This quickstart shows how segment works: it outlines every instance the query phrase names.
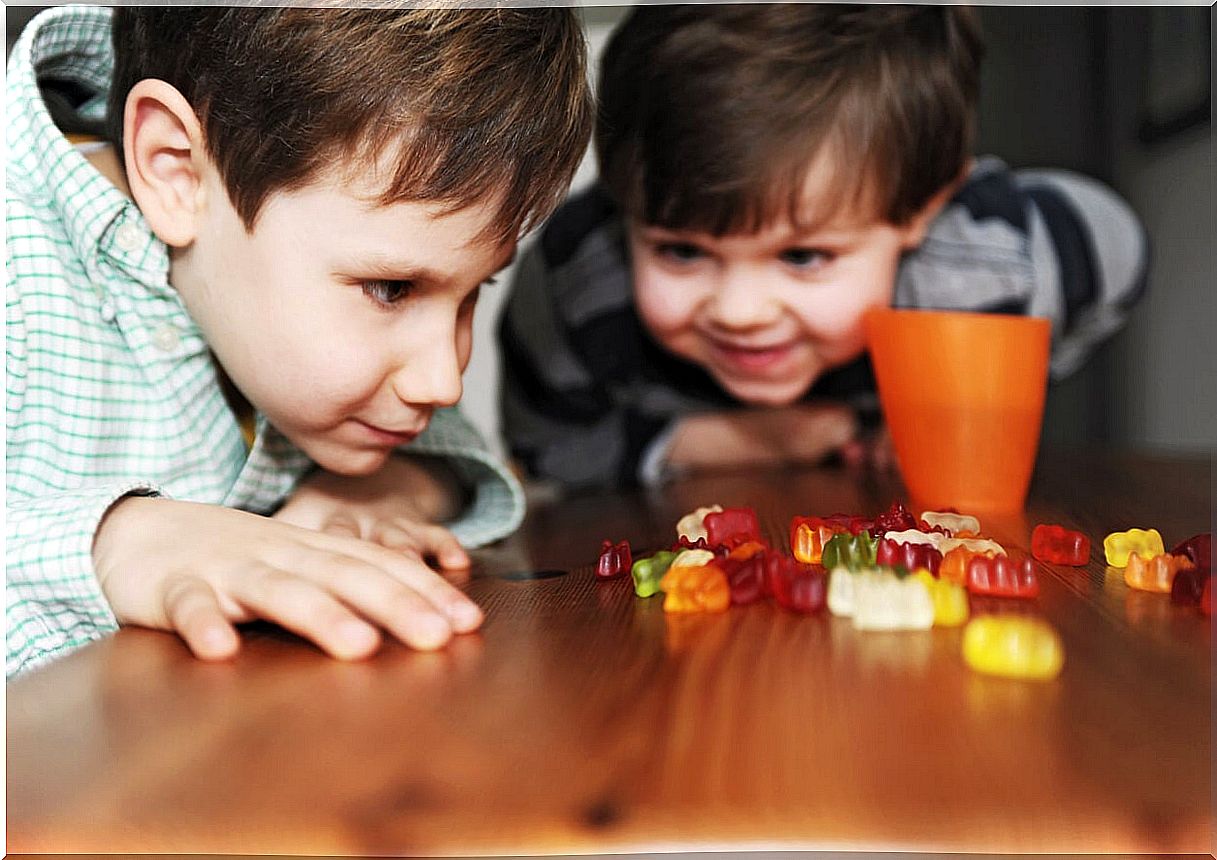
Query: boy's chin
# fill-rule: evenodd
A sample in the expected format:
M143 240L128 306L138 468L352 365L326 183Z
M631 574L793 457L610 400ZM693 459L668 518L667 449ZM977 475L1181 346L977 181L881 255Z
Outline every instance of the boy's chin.
M361 477L375 473L384 465L393 452L389 449L353 449L334 446L302 446L302 450L320 467L333 474L346 477Z
M800 400L808 389L809 385L797 385L787 384L779 385L742 383L720 379L720 383L730 395L743 404L759 408L779 408L789 406Z

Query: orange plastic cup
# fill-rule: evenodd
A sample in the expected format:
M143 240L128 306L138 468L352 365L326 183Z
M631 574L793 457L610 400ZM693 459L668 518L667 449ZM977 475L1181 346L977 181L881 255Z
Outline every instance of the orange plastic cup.
M1051 324L1046 318L950 311L876 308L868 312L864 322L881 403L903 479L913 501L930 509L952 507L962 510L1014 511L1023 508L1038 448L1047 382Z

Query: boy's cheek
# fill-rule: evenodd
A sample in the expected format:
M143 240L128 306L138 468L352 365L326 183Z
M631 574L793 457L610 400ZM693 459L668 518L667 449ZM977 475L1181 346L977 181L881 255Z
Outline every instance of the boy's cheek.
M653 335L660 336L679 330L689 325L695 309L695 303L692 299L692 291L687 289L684 294L672 284L656 280L645 282L635 282L635 304L641 320Z

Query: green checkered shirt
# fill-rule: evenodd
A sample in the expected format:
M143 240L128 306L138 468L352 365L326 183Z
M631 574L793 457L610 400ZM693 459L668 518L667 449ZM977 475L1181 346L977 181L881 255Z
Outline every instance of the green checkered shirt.
M107 508L124 494L139 492L266 513L280 505L312 463L259 415L253 449L247 449L238 422L218 386L218 372L201 332L168 282L168 250L151 232L137 207L93 168L54 125L39 90L37 79L70 80L97 94L81 108L81 114L101 117L112 68L109 9L66 5L44 13L28 26L10 56L7 69L6 264L7 520L6 535L7 677L116 630L116 621L93 572L91 550L94 531ZM472 505L449 527L466 546L477 546L510 534L523 518L524 500L518 483L488 451L474 428L455 410L440 410L410 451L445 456L471 489Z

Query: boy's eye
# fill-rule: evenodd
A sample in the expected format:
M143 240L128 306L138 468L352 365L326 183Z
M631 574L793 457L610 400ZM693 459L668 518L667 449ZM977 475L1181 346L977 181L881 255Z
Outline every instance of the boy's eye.
M679 262L689 262L700 258L705 255L700 248L690 243L678 242L669 242L656 245L656 253L660 256Z
M413 288L413 282L406 280L373 279L361 281L361 287L365 295L378 305L391 306L406 297Z
M780 257L785 263L795 268L804 269L810 269L817 268L831 262L834 257L832 253L821 249L805 248L790 248L781 252Z

